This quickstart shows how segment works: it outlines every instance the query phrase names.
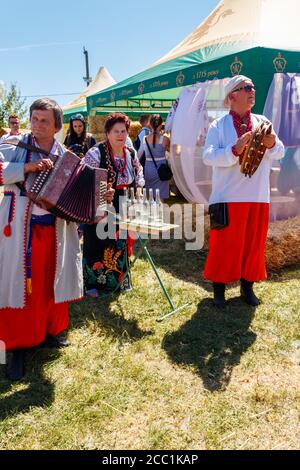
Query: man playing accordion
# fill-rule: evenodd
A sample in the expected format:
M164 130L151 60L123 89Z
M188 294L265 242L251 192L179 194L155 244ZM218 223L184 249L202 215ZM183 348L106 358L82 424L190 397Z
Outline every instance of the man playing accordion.
M255 88L252 80L239 74L228 81L225 88L225 105L230 108L230 113L221 118L216 120L211 124L206 140L203 158L205 164L212 166L213 173L212 180L212 193L210 199L210 213L221 214L223 219L217 227L212 224L210 234L210 247L204 273L205 277L213 282L215 305L221 308L225 306L225 284L241 280L241 295L247 303L256 307L260 302L253 291L253 283L267 278L264 254L268 227L270 195L270 179L271 160L283 158L284 146L269 126L269 134L262 137L261 145L264 149L265 153L257 169L250 179L240 171L244 166L243 158L252 137L252 133L266 117L250 113L255 103Z
M49 158L44 158L38 152L5 143L0 146L0 185L4 187L4 196L0 206L0 340L6 350L14 352L8 368L8 375L11 380L20 380L24 374L24 351L45 342L48 347L62 347L67 345L66 340L57 336L68 327L68 303L82 297L82 270L81 255L76 223L64 220L37 206L26 195L28 174L47 171L53 167L53 161ZM23 137L21 141L62 158L65 149L53 136L62 128L62 111L55 101L45 98L36 100L30 107L31 134ZM105 198L109 203L112 199L113 189L105 194Z

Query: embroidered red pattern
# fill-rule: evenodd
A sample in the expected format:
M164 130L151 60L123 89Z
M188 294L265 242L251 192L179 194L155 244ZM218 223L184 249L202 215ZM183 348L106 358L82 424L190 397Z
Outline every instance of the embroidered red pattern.
M238 136L238 138L240 137L247 132L252 130L251 112L249 110L246 115L242 117L233 111L231 110L229 114L232 116L234 126ZM235 149L235 146L232 147L232 152L235 156L239 158L240 164L241 164L243 158L244 152L240 155L238 155Z
M4 228L3 232L6 237L9 237L11 234L11 224L14 218L15 212L16 194L12 191L5 191L4 194L5 197L11 197L11 201L8 213L8 222L6 226Z

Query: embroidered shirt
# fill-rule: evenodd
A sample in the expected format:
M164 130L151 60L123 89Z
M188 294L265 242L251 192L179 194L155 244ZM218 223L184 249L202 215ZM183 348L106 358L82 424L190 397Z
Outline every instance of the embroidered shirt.
M136 152L133 160L128 149L126 149L126 169L123 173L119 172L118 177L117 186L130 185L135 178L135 182L138 187L144 187L145 183L143 172L143 169L137 157ZM95 146L87 152L84 158L84 162L92 167L99 168L101 156L98 146ZM115 157L116 165L121 167L124 158L119 157ZM134 168L136 168L136 174L134 174Z
M206 165L212 166L213 171L212 178L212 193L210 199L210 204L221 202L270 202L270 171L272 164L272 159L279 159L283 157L284 151L284 147L281 141L276 136L276 142L274 147L266 151L265 155L254 175L250 178L246 178L240 171L239 161L233 153L232 148L237 140L237 132L233 123L232 115L228 114L223 117L214 121L211 125L208 132L203 153L203 160ZM251 122L252 128L256 128L262 119L267 119L263 116L251 114Z

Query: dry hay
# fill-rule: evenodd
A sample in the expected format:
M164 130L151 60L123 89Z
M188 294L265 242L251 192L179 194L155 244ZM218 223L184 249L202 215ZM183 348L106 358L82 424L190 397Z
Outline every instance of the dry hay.
M102 142L105 140L106 140L106 134L104 133L96 133L98 134L93 134L93 136L95 139L97 143Z
M134 141L136 138L138 134L142 128L141 124L137 121L132 121L130 126L129 133L130 138Z
M0 127L0 138L4 135L10 132L10 129L8 128L4 128Z
M272 222L269 225L265 254L266 264L268 271L275 271L288 266L294 265L300 262L300 215L283 220ZM209 243L209 216L205 214L204 223L204 244L203 249L208 251ZM195 230L196 225L195 220L195 214L193 214L192 221L193 230Z
M69 123L64 123L63 126L63 138L65 139L66 136L69 128Z
M107 117L107 115L98 115L94 116L89 116L88 119L88 129L90 133L94 136L97 141L98 142L105 139L104 125ZM130 125L129 134L130 138L134 141L137 135L140 131L142 127L138 121L132 121Z
M95 135L104 133L104 126L107 116L105 115L98 115L94 116L89 116L88 119L88 128L89 132Z
M97 142L101 141L105 139L104 125L107 117L107 115L97 115L95 116L89 116L88 119L88 130L95 138ZM142 128L139 122L137 121L133 121L130 126L129 133L130 139L135 140L137 135L141 129Z
M300 216L270 223L266 247L266 262L268 270L277 270L290 265L300 262Z

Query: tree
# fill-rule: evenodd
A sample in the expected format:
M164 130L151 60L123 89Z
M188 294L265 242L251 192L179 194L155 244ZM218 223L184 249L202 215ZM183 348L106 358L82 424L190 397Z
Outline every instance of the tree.
M10 114L17 114L24 126L27 122L26 117L28 112L27 108L25 104L25 99L21 98L20 92L17 88L16 83L11 83L10 87L7 91L6 86L0 83L0 127L8 127L8 118Z

